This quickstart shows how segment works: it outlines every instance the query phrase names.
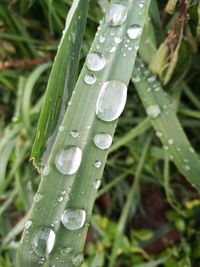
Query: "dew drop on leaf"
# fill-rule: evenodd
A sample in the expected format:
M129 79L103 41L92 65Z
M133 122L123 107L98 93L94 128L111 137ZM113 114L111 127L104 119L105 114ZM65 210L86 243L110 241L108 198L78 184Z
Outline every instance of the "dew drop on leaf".
M70 133L71 136L75 138L79 136L79 132L76 130L72 130Z
M37 255L42 257L44 256L48 256L52 250L54 245L55 239L55 234L53 230L49 228L42 228L34 234L32 242L32 246L33 250Z
M95 83L96 81L96 76L93 74L86 74L84 77L84 81L85 83L90 85Z
M100 179L96 179L94 182L94 187L97 191L100 187L101 185L101 180Z
M105 57L101 54L96 52L92 52L88 54L86 60L86 65L89 70L94 71L98 71L102 70L105 66L106 65L106 61Z
M26 221L24 226L27 231L32 224L32 221L30 220L28 220Z
M61 221L64 227L69 230L77 230L81 228L82 228L85 223L86 217L86 211L82 209L78 209L72 210L73 209L68 209L63 212L61 217Z
M127 87L125 83L121 81L113 80L109 81L106 81L103 85L100 92L97 102L96 107L96 114L99 119L109 122L117 119L121 114L124 108L126 102L127 94Z
M56 168L63 174L66 175L70 175L76 173L80 165L82 156L82 150L78 147L74 146L70 146L65 149L61 149L57 154L55 161Z
M112 136L110 134L106 133L99 133L95 135L93 140L95 145L96 145L97 148L102 149L102 150L107 149L111 146L112 142Z
M128 10L126 6L121 4L111 4L111 5L107 13L105 18L106 24L110 25L111 26L119 26L123 24L127 17Z
M151 105L146 108L147 115L151 118L156 118L160 115L161 111L159 106L157 105Z
M100 168L102 163L101 162L100 160L96 160L94 164L96 168Z
M142 34L142 27L140 25L134 24L130 26L129 26L127 30L127 33L129 38L135 40L133 39L138 39Z

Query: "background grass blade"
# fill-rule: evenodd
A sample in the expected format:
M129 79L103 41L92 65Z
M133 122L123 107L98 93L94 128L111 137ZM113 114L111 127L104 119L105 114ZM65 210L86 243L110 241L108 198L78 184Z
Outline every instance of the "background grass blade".
M45 260L35 254L29 253L35 233L43 226L49 227L55 231L56 237L54 248L46 262L46 266L59 264L59 267L69 266L74 266L75 261L78 267L82 260L82 254L91 215L93 204L96 196L97 190L94 183L101 178L108 153L108 150L99 150L93 143L93 138L96 133L105 132L113 135L118 120L107 122L97 119L95 112L96 103L99 95L102 84L106 81L112 80L123 81L127 86L130 80L140 39L140 38L129 40L127 33L127 28L131 25L139 24L142 30L150 1L141 2L140 0L132 1L120 1L127 7L128 13L126 20L120 27L112 27L108 26L105 19L99 28L91 48L91 52L97 52L104 55L106 62L105 68L99 72L95 72L96 82L94 85L89 85L84 82L85 75L90 73L85 65L78 80L64 119L62 123L62 131L59 132L46 166L49 168L48 174L43 177L37 193L40 195L40 201L35 202L31 210L30 219L33 222L30 228L24 232L18 254L18 259L20 267L27 266L37 266L36 262ZM58 152L69 145L76 146L82 149L83 153L81 164L77 173L68 176L62 175L55 167L55 159ZM76 231L72 231L66 230L60 222L60 218L64 209L84 209L87 215L86 222L82 228ZM114 42L115 37L122 38L121 42ZM77 131L78 138L73 136L72 132ZM67 249L68 253L61 254L63 249ZM99 166L95 165L96 160L98 160ZM113 1L111 5L117 2Z
M158 113L155 118L151 118L152 124L156 132L156 134L160 139L165 149L169 151L171 158L174 162L181 172L196 189L200 192L200 182L199 178L200 168L200 163L199 156L195 152L187 138L180 124L175 112L171 101L169 96L163 91L162 86L155 76L150 73L143 63L139 62L136 66L133 73L134 77L132 80L134 83L137 91L144 106L147 111L149 107L151 107L158 110Z
M81 46L87 15L89 1L80 1L76 0L73 4L66 20L66 24L53 66L49 79L45 98L41 114L38 125L38 128L34 144L32 150L32 157L35 165L38 167L45 164L48 158L58 132L58 128L62 121L66 110L68 101L70 98L77 78L79 63L79 57Z
M113 243L112 248L110 259L108 267L113 267L117 257L117 251L120 245L122 237L123 234L126 226L128 216L131 211L133 215L134 213L135 215L138 200L139 196L139 184L141 176L142 171L144 166L147 155L151 141L152 137L151 133L147 139L146 143L145 143L143 148L141 157L139 162L134 176L134 180L131 187L126 200L123 210L119 219L115 238Z

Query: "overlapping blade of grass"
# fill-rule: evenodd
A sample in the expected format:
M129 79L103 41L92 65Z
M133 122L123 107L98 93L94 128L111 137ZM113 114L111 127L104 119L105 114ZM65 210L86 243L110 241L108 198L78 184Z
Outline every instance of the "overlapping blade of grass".
M116 235L113 244L110 258L108 267L113 267L117 257L117 251L120 245L125 228L130 211L132 210L132 213L135 213L139 196L139 183L145 162L147 156L151 141L152 137L151 133L147 139L143 149L142 154L140 159L134 176L134 180L132 184L131 188L128 194L127 199L122 211L117 227Z
M174 162L180 171L197 190L200 191L200 181L199 177L200 171L200 163L199 156L195 152L186 136L180 123L176 115L172 102L167 94L163 90L161 83L157 80L156 76L152 75L142 62L137 62L136 67L133 73L133 77L132 81L134 82L136 89L147 112L147 113L151 119L152 124L156 132L156 134L160 139L164 147L169 153L171 158Z
M62 37L48 82L46 94L42 110L40 117L36 136L32 150L32 158L35 166L39 168L40 166L45 164L51 151L53 145L58 132L58 128L62 121L66 110L68 101L70 98L76 82L78 73L80 49L87 16L89 0L84 1L76 0L73 4L67 18L65 28Z
M32 223L28 230L24 232L18 255L18 259L20 267L27 266L37 266L39 261L45 261L44 257L35 252L32 245L36 234L43 226L52 229L55 233L56 237L54 247L51 253L45 262L46 266L55 265L72 267L73 265L79 266L82 260L82 254L91 215L93 205L97 192L97 184L101 178L108 153L108 149L104 150L99 149L94 145L93 140L95 134L104 132L113 135L117 122L117 118L108 122L103 120L97 119L95 112L97 100L103 83L107 81L114 80L120 81L127 85L130 80L139 43L140 38L129 38L127 32L128 27L134 25L133 29L138 28L142 31L150 0L144 2L140 0L128 1L123 0L119 2L126 7L128 12L127 17L123 24L117 27L110 26L105 18L97 33L91 49L91 53L98 53L100 58L104 57L105 67L98 71L94 72L85 65L80 75L65 116L47 164L45 170L37 195L37 199L32 208L30 216ZM55 162L57 154L62 149L70 148L68 146L78 146L83 152L81 164L77 172L71 175L64 175L57 170L55 166ZM86 211L86 220L83 227L74 231L68 230L59 222L64 209L81 209ZM89 74L95 75L96 79L95 83L90 85L84 82L84 77ZM111 6L115 8L114 4L120 1L112 1ZM113 101L116 101L115 91L113 91ZM51 242L51 246L54 243L52 239L47 242Z

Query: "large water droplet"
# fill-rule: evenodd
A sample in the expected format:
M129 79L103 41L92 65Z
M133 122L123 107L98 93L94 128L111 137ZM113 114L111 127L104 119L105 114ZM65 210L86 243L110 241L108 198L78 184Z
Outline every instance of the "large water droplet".
M84 224L86 219L86 214L85 210L81 209L78 209L74 210L68 209L63 212L61 217L61 221L64 227L69 230L77 230L83 227Z
M127 30L128 37L131 39L138 39L142 34L142 29L140 25L134 24L130 26L129 26Z
M106 133L98 133L100 134L96 134L94 137L94 143L96 146L97 147L103 150L106 149L107 149L111 146L112 142L112 136L110 134Z
M34 237L33 235L32 245L33 249L36 254L42 257L44 256L48 256L52 250L54 245L55 239L55 234L53 230L49 228L44 228L35 233Z
M156 118L160 115L161 111L159 106L157 105L151 105L147 107L146 110L147 113L149 117L154 118Z
M126 102L127 94L127 87L125 83L121 81L112 80L104 83L102 87L97 101L96 108L96 114L98 118L104 121L112 121L118 118L121 114L124 108Z
M96 76L93 74L86 74L84 77L84 81L85 83L90 85L95 83L96 81Z
M88 54L86 60L86 65L88 68L89 69L93 71L99 71L103 69L105 67L106 63L105 57L101 54L96 52L92 52Z
M118 26L122 25L124 21L125 21L127 17L127 13L128 11L127 7L121 4L111 4L111 5L106 15L105 20L108 25L114 26Z
M66 175L70 175L76 173L80 165L82 156L82 151L79 147L73 146L69 146L69 147L65 149L61 149L58 153L55 160L55 164L57 168L62 174Z

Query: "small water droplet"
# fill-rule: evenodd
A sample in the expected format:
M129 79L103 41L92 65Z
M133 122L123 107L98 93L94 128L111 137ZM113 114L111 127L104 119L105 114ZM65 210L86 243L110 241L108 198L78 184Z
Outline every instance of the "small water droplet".
M99 71L103 69L105 67L106 63L105 57L101 54L96 52L92 52L88 54L86 60L86 65L88 68L89 69L93 71Z
M64 126L62 125L60 125L58 131L61 132L64 130Z
M144 7L144 4L140 3L139 6L141 9Z
M141 79L139 75L134 76L132 77L132 81L135 83L137 83L141 81Z
M161 111L159 106L157 105L151 105L147 107L146 110L147 113L150 118L156 118L160 115Z
M138 39L142 34L142 27L140 25L134 24L130 26L129 26L127 30L127 33L129 38L135 40L133 39Z
M101 180L100 179L96 179L94 182L94 187L97 191L100 187L101 185Z
M64 196L59 196L58 199L59 202L62 202L64 198L62 197Z
M37 203L41 200L42 196L40 193L36 193L34 197L34 202Z
M98 118L102 120L107 122L115 120L120 116L124 108L126 102L127 94L127 87L125 83L121 81L117 81L113 80L111 81L106 81L103 85L100 92L97 102L96 107L96 114Z
M82 156L82 150L78 147L74 146L70 146L65 149L61 149L57 154L55 161L55 164L57 168L62 174L66 175L70 175L76 173L80 165Z
M61 248L61 250L60 250L62 255L65 256L66 256L71 252L73 251L73 248L69 247L63 247L65 248Z
M72 257L72 261L73 265L78 266L80 266L81 262L82 263L84 259L82 254L78 254Z
M55 234L53 230L49 228L42 228L42 229L36 232L33 237L32 243L32 247L35 253L40 256L42 257L44 256L48 256L52 250L54 245L55 239Z
M123 24L127 17L127 11L128 13L127 7L121 4L111 4L111 5L106 15L105 20L108 25L113 26L119 26Z
M44 168L43 167L42 174L43 176L47 176L49 174L50 170L51 169L49 164L47 163Z
M157 130L156 135L157 137L161 138L163 136L162 132L158 131Z
M72 209L68 209L63 212L61 217L61 221L64 227L69 230L77 230L81 228L82 228L85 223L86 218L86 214L85 210L81 209L77 209L73 210Z
M121 37L117 36L115 37L114 38L114 42L117 44L121 43L122 41Z
M112 142L112 136L110 134L106 133L100 133L95 135L93 140L95 145L96 145L97 148L102 149L102 150L107 149L111 146Z
M76 130L72 130L70 133L71 136L75 138L79 136L79 132Z
M99 37L99 42L102 43L105 41L105 37L101 35Z
M168 139L168 144L171 145L175 142L174 141L173 139Z
M94 164L96 168L100 168L102 163L101 162L100 160L96 160Z
M96 76L93 74L86 74L84 77L84 81L85 83L90 85L95 83L96 81Z
M108 50L109 53L114 53L116 50L116 46L111 46Z
M189 165L185 165L185 168L188 172L190 170L190 166Z
M31 220L27 220L24 226L27 231L32 224L32 221Z

